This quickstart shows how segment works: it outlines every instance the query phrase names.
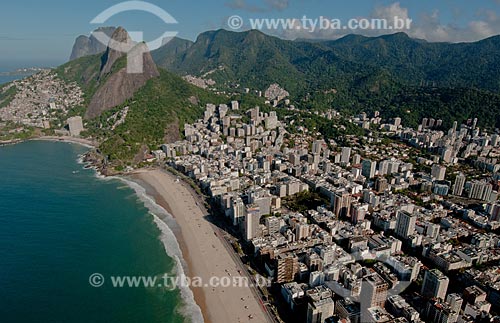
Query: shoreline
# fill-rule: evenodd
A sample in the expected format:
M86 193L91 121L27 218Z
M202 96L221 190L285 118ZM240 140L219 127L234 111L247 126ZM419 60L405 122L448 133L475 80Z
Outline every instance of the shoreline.
M151 190L146 183L137 179L133 179L128 176L112 176L107 178L116 179L125 183L134 191L136 195L152 215L154 224L161 232L158 238L159 242L162 243L167 256L173 259L176 264L176 275L179 277L187 276L186 273L188 266L183 256L183 252L179 242L177 233L180 229L172 215L162 206L157 203L153 195ZM202 310L198 304L192 291L188 286L179 286L181 300L179 313L185 318L194 323L200 323L204 322Z
M66 136L42 136L40 137L39 137L28 139L28 141L42 141L61 142L77 144L89 148L97 148L97 147L96 143L92 141L87 139L74 137Z
M15 139L17 140L0 141L0 147L5 146L13 145L18 144L26 141L22 139Z
M0 141L0 147L3 146L13 145L20 144L25 142L34 141L41 141L60 142L77 144L85 147L90 149L97 148L97 144L92 141L87 139L67 136L39 136L41 137L36 137L25 139L17 139L6 141Z
M149 196L172 216L179 228L173 231L181 250L186 265L185 272L188 278L200 277L203 282L203 287L196 287L190 286L195 301L201 310L205 322L209 323L228 322L267 322L268 320L260 302L254 295L248 286L211 287L207 285L212 276L226 280L241 276L238 271L239 268L232 256L224 246L211 223L206 219L209 215L201 199L184 180L178 180L172 173L158 169L140 170L126 176L126 177L144 188Z
M241 266L234 259L233 250L228 250L217 233L219 229L209 221L210 214L205 208L205 202L195 190L185 181L168 171L157 168L139 169L127 174L103 175L96 169L96 174L109 178L115 178L123 180L147 206L150 202L163 211L158 213L150 210L154 217L154 221L162 233L159 238L164 244L167 254L177 262L186 277L200 279L204 285L197 287L179 288L184 302L183 307L186 311L181 313L189 320L196 318L208 323L231 322L270 322L261 302L255 295L249 285L237 286L208 286L212 277L219 279L220 284L224 284L230 278L232 283L236 279L248 277L240 272ZM30 141L46 141L72 143L84 146L88 148L97 148L94 143L85 139L70 137L44 136L15 143ZM164 239L170 239L169 234L174 240L167 243ZM172 248L168 247L172 242L177 245Z

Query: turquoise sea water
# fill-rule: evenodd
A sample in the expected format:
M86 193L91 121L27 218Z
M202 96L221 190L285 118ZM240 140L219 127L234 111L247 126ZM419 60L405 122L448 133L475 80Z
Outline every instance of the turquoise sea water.
M115 323L140 322L183 322L181 292L155 288L113 288L107 279L102 288L90 287L89 276L94 273L102 273L106 278L112 275L134 275L155 276L173 272L175 265L174 260L166 255L164 244L159 240L161 233L151 215L132 189L119 180L105 180L97 178L92 170L85 170L77 162L78 155L87 149L77 145L55 142L28 142L19 145L0 147L0 322L100 322Z
M4 76L0 75L0 85L6 83L23 78L25 77L21 76Z

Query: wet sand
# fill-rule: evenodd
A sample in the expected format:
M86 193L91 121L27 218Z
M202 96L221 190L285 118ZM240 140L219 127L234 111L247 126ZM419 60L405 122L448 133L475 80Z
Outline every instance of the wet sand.
M208 214L201 200L189 185L172 174L161 170L144 170L136 173L130 177L143 185L149 195L155 198L156 202L168 211L175 219L180 229L175 233L188 267L186 273L188 277L200 277L202 282L201 287L191 287L196 301L202 311L205 322L215 323L262 322L270 322L260 302L254 295L250 287L238 283L241 276L238 272L238 265L224 245L212 224L205 218ZM219 282L225 284L232 282L230 287L215 286ZM209 282L216 281L215 285Z

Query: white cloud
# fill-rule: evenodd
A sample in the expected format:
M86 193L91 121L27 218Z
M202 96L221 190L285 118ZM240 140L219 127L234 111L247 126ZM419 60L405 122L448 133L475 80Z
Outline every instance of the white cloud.
M263 8L256 6L248 4L245 0L230 0L232 1L226 3L225 5L232 9L237 10L241 10L251 12L261 12L265 11Z
M377 18L382 18L391 21L396 17L402 18L405 19L410 18L409 13L407 8L402 8L399 2L396 2L386 7L380 6L376 7L371 14L370 17Z
M246 11L255 13L256 12L282 11L289 7L289 0L264 0L261 6L249 4L246 0L231 0L225 5L232 9Z
M480 40L489 37L500 34L500 20L494 12L490 11L486 11L481 14L480 19L470 21L466 26L459 26L452 24L445 24L441 23L439 13L437 12L432 15L424 15L422 18L420 23L410 30L410 35L414 37L425 39L429 41L456 42L468 42Z
M336 29L306 28L304 29L299 18L295 23L301 27L299 28L293 28L289 30L284 30L277 32L281 36L290 39L302 38L305 39L335 39L340 38L346 35L355 33L367 36L378 36L384 34L394 33L396 31L386 30L378 30L374 29L364 30ZM408 10L409 9L401 7L400 2L396 2L388 6L381 6L375 7L371 14L368 16L351 17L355 19L369 19L373 18L382 19L386 19L391 25L394 20L394 16L405 20L410 18ZM331 20L336 18L330 17L324 17ZM347 23L347 21L342 21L343 25ZM409 33L408 29L403 31Z
M289 5L289 1L287 0L267 0L265 1L270 8L280 11L287 9Z
M485 10L477 14L477 18L465 25L461 26L450 23L443 23L440 18L440 12L436 10L430 13L426 13L416 19L410 15L409 9L401 6L399 1L387 6L379 6L375 7L369 16L352 18L384 18L391 22L396 16L403 19L413 19L410 30L401 30L409 35L410 37L422 39L433 42L468 42L480 40L489 37L500 34L500 19L496 13L490 10ZM324 29L320 30L302 29L294 29L290 30L281 30L274 33L289 39L301 38L310 39L336 39L352 33L361 34L367 36L377 36L396 32L389 30L336 30ZM494 0L499 3L500 0Z

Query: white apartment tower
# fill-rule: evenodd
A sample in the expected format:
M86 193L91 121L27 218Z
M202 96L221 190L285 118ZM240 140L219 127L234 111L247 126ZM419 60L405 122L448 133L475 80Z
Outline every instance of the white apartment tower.
M417 217L414 215L406 211L399 211L398 213L395 232L397 236L405 239L407 238L414 233L415 229L416 221Z

